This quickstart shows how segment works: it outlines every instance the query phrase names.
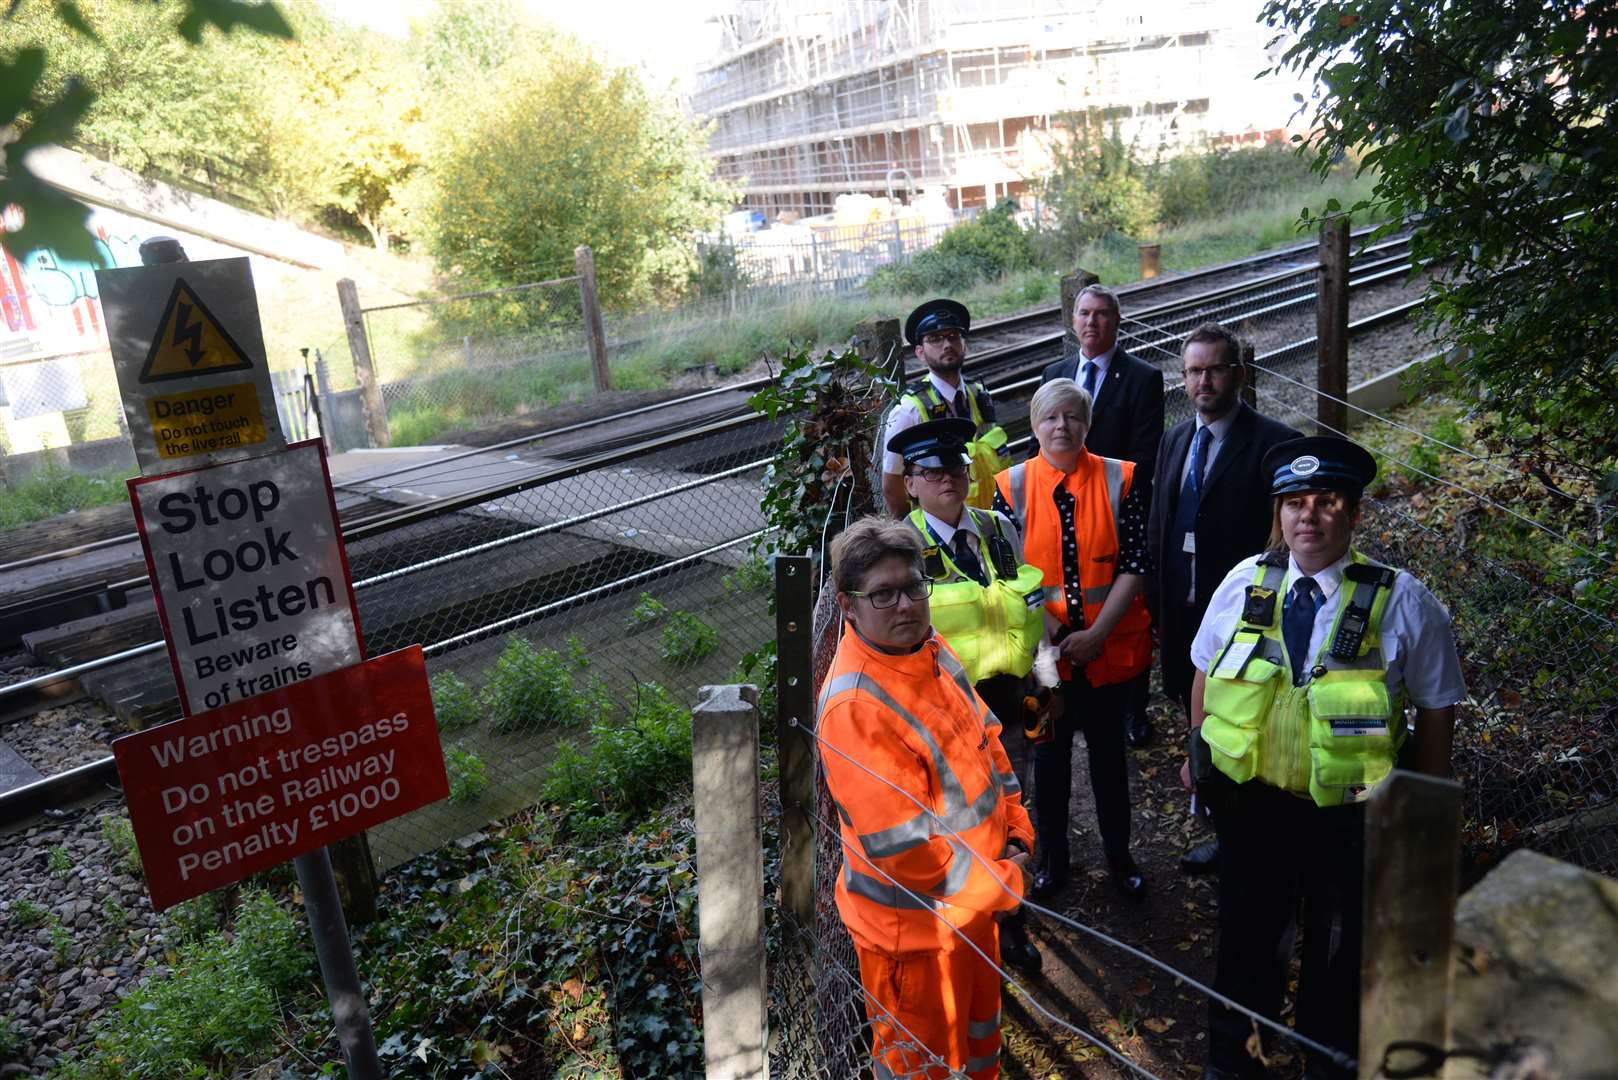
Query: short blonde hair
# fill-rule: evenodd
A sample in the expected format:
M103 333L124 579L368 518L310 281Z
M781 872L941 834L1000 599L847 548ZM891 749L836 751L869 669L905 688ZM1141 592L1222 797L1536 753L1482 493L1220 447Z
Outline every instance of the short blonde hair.
M1046 383L1037 390L1030 403L1029 409L1030 425L1035 426L1060 408L1075 404L1087 428L1091 422L1092 402L1091 394L1070 378L1057 378Z
M862 588L866 574L872 566L891 555L902 556L921 570L923 563L923 548L919 534L908 522L879 516L867 516L854 522L831 542L830 551L833 579L838 592L858 591Z

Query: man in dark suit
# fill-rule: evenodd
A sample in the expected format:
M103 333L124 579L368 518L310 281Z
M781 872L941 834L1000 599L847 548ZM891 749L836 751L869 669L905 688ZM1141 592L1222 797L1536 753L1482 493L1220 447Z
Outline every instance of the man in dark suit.
M1189 695L1194 672L1188 652L1213 592L1235 564L1265 548L1271 527L1270 483L1260 467L1265 455L1275 444L1300 437L1298 431L1265 416L1243 403L1239 395L1248 375L1235 334L1217 323L1205 323L1188 335L1182 353L1185 390L1197 414L1167 431L1156 459L1155 492L1148 516L1148 545L1158 568L1158 576L1148 582L1147 599L1159 632L1164 692L1189 711ZM1201 845L1182 857L1181 868L1193 873L1211 871L1218 852L1217 840Z
M1153 477L1163 431L1164 378L1157 366L1134 357L1116 344L1122 316L1116 294L1101 285L1090 285L1078 293L1071 322L1080 347L1076 355L1052 363L1043 370L1042 384L1057 378L1071 378L1090 393L1092 400L1092 423L1085 441L1086 449L1101 456L1131 460L1137 467L1135 476L1142 480ZM1144 674L1132 686L1125 736L1132 746L1144 745L1151 737L1145 710L1150 676ZM1152 492L1148 485L1141 493L1149 504ZM1030 456L1038 451L1037 443L1031 447Z

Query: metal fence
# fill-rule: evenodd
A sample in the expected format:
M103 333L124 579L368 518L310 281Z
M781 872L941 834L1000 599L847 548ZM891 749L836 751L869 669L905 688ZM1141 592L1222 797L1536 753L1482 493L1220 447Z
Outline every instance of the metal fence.
M0 362L0 452L7 454L25 453L126 435L121 402L110 353L102 350Z
M763 534L758 482L779 430L761 418L747 418L694 437L670 438L658 450L609 454L459 499L432 502L408 525L351 539L348 552L368 648L374 654L417 642L425 644L454 788L452 799L388 823L371 833L373 856L384 869L541 800L548 771L562 741L588 742L592 722L620 725L669 706L688 710L702 684L734 681L741 658L772 639L767 576L752 547Z
M697 245L702 263L728 272L738 288L752 291L794 289L846 292L862 288L879 268L903 263L935 245L950 227L975 215L966 212L949 221L931 222L921 219L883 221L841 226L782 224L762 232L727 237Z

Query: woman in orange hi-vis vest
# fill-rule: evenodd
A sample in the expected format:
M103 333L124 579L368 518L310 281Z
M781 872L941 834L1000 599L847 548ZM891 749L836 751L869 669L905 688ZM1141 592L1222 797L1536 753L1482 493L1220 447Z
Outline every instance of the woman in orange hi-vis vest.
M905 522L866 517L850 526L830 547L837 599L847 624L821 691L816 736L828 787L838 809L844 860L836 891L838 910L855 943L871 1028L874 1077L943 1077L963 1072L974 1080L998 1077L1000 991L997 916L1020 906L1033 834L1013 769L1000 740L1000 723L975 692L962 664L931 628L922 544Z
M1031 896L1052 895L1065 884L1069 871L1068 829L1074 732L1083 730L1100 834L1112 881L1130 900L1143 897L1147 883L1130 855L1130 810L1124 728L1128 703L1125 684L1149 666L1152 648L1148 614L1140 596L1146 575L1154 572L1146 541L1147 506L1133 482L1134 463L1091 455L1084 446L1090 418L1091 397L1071 379L1055 379L1041 386L1030 403L1030 417L1040 454L998 475L994 508L1014 518L1024 539L1024 561L1043 570L1047 610L1065 628L1055 636L1061 650L1064 710L1050 738L1034 747L1033 785L1040 858Z

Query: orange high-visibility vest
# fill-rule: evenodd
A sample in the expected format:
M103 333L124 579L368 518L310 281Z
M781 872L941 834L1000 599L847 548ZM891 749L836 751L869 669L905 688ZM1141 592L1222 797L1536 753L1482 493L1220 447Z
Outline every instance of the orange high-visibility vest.
M960 941L952 929L1019 906L1023 878L1015 864L1002 857L1009 836L1032 849L1033 832L1013 767L999 739L1001 724L977 695L958 659L935 633L916 652L894 656L873 648L847 624L821 691L816 738L828 787L838 810L844 863L836 888L837 910L859 946L888 954L952 950Z
M1131 487L1134 463L1081 452L1074 471L1065 474L1038 455L996 476L1001 496L1012 506L1023 536L1025 561L1043 570L1047 610L1066 626L1071 626L1063 577L1061 513L1052 497L1060 485L1075 497L1074 521L1085 627L1096 623L1117 574L1121 507ZM1127 681L1148 668L1151 659L1150 618L1142 598L1137 596L1107 639L1101 654L1084 667L1090 685L1099 686ZM1058 665L1063 677L1071 677L1065 661Z

